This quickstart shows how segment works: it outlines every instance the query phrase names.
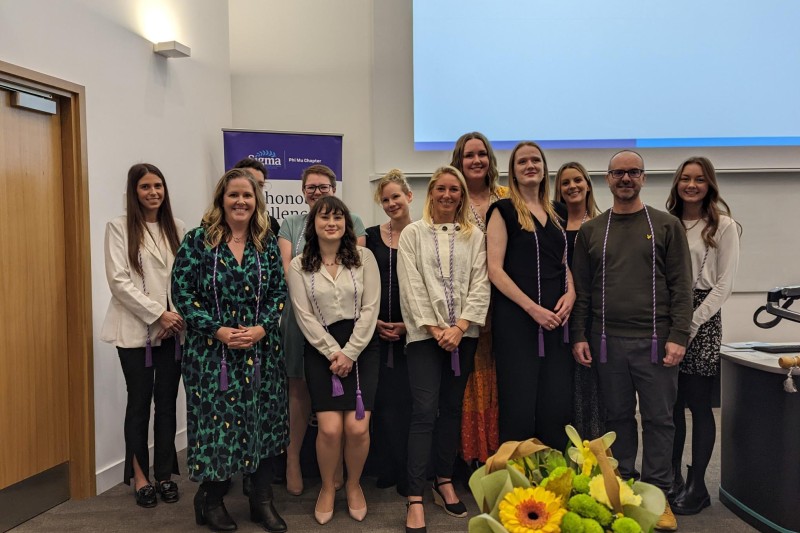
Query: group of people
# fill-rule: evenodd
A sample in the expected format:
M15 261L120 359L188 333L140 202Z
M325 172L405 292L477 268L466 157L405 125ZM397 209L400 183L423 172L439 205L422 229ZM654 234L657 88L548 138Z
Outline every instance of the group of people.
M312 411L319 427L315 448L322 482L313 515L321 525L332 520L336 492L344 487L349 517L362 522L368 510L360 482L373 436L380 456L378 486L395 486L406 499L406 532L426 532L423 498L430 473L433 501L452 517L468 515L452 484L457 455L468 463L487 461L502 441L535 438L559 450L566 444L565 424L573 424L586 440L613 429L618 435L613 448L622 478L640 478L663 489L677 514L696 514L710 503L704 480L716 433L711 405L714 376L719 372L720 308L731 292L738 256L738 227L721 197L713 165L703 156L686 160L676 171L666 213L643 204L638 195L647 178L643 159L626 149L610 158L606 180L613 196L612 208L600 214L587 170L577 162L566 163L557 171L552 194L545 154L535 142L519 142L510 155L507 187L500 186L496 156L487 137L474 131L458 139L450 164L435 170L428 184L421 221L410 218L411 190L401 171L392 170L378 182L375 196L389 220L368 229L336 195L336 174L322 164L304 170L301 185L310 212L285 219L280 226L267 215L263 191L268 173L260 162L246 158L220 178L200 226L190 230L173 217L165 177L155 165L137 164L127 174L127 214L107 223L106 270L112 297L101 338L117 346L127 386L125 483L132 483L137 504L147 507L178 501L175 406L180 376L186 389L189 478L201 483L194 500L195 520L217 532L237 529L223 502L234 474L245 473L251 519L272 533L288 529L275 507L272 486L278 458L286 453L286 490L296 496L303 492L300 449ZM692 411L692 464L684 484L681 465L685 434L685 406ZM151 401L155 402L153 484L147 443ZM637 399L642 422L643 454L641 473L634 468L638 446ZM658 527L673 530L677 525L668 505Z

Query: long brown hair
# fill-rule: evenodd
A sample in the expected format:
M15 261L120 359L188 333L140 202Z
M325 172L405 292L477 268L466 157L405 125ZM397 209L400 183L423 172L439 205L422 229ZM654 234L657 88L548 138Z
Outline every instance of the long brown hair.
M342 200L335 196L324 196L319 198L308 214L308 222L304 236L306 242L301 260L302 269L307 272L315 272L321 270L322 260L316 228L316 218L319 213L343 215L345 222L345 230L340 243L337 257L347 269L361 267L361 258L357 248L357 239L355 234L353 221L349 210Z
M533 216L525 203L524 198L522 197L514 170L516 153L523 147L528 146L532 147L538 150L542 158L543 168L543 178L538 190L538 198L548 218L552 220L557 227L561 229L561 224L550 199L549 188L549 172L544 152L537 143L530 141L524 141L517 144L511 153L509 160L509 184L510 192L509 196L516 210L519 223L524 230L534 232L535 226Z
M126 220L128 239L127 247L129 267L142 277L143 273L139 258L139 249L143 242L145 234L148 230L146 224L144 210L138 198L138 183L146 174L152 174L160 178L163 188L163 200L157 212L157 221L161 232L173 255L177 253L180 242L172 213L167 183L161 171L154 165L147 163L139 163L133 165L128 172L126 190Z
M481 133L476 131L462 135L456 142L451 158L450 166L454 167L463 173L464 172L463 165L464 153L466 144L469 140L476 139L481 141L485 146L489 160L489 168L485 180L486 185L489 189L490 193L499 196L498 189L499 174L496 156L490 143L487 137Z
M561 179L563 172L569 169L574 169L581 173L588 186L585 198L585 210L588 214L588 220L596 217L600 212L594 197L594 188L592 180L584 166L580 162L566 162L561 166L557 172L554 184L553 202L565 203L561 193Z
M702 201L702 215L707 221L706 225L701 234L705 244L711 248L717 248L717 243L715 237L716 232L719 226L720 218L722 214L732 218L730 208L721 196L714 166L708 158L700 156L694 156L685 160L676 170L669 196L666 202L666 207L669 213L680 219L683 225L682 217L684 210L684 202L680 197L677 191L678 184L686 166L690 164L698 164L708 185L708 191ZM737 223L738 231L741 236L741 225Z
M246 169L234 168L223 175L216 185L212 203L202 218L201 225L205 230L205 243L210 249L218 246L223 240L227 241L233 235L225 219L223 202L228 183L235 179L246 179L252 187L256 203L256 207L250 219L248 229L248 238L254 245L259 252L264 252L266 240L270 228L266 213L265 196L259 192L259 188L252 176Z

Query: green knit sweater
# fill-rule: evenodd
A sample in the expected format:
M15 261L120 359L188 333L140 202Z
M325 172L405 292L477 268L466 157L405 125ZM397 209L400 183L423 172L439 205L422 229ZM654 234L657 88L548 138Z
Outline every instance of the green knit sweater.
M605 283L603 283L603 249L609 211L585 223L578 233L573 262L573 273L577 298L570 320L572 342L586 341L591 323L591 332L603 333L603 286L605 286L605 333L610 336L641 338L651 336L653 332L653 269L651 232L644 209L632 214L613 214L605 249ZM655 308L656 328L659 338L685 346L687 344L693 310L692 302L691 260L684 228L677 218L664 212L648 207L656 244L655 257Z

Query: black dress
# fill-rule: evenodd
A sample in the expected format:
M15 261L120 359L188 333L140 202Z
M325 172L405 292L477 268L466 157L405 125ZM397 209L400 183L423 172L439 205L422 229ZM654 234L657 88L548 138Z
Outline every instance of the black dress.
M563 427L571 422L573 407L572 385L574 361L563 338L564 333L561 327L552 331L544 330L544 357L540 357L538 335L540 326L526 312L497 289L493 287L493 342L497 369L500 441L521 440L533 437L556 449L562 449L568 440ZM497 211L505 223L508 236L503 268L520 289L533 300L551 311L564 293L566 268L564 264L565 238L561 229L550 220L543 227L535 217L536 234L523 230L518 221L516 211L510 200L504 199L492 204L487 215L487 220ZM565 219L564 206L555 205L558 215ZM541 265L537 268L537 236ZM541 279L541 302L539 302L539 285L536 271Z
M573 424L581 437L587 440L593 440L605 434L605 412L599 387L599 381L596 366L586 367L579 364L575 364L573 387L574 387L574 401ZM566 230L568 246L568 265L572 267L575 242L579 230ZM587 331L591 330L590 326Z
M397 341L391 342L379 339L380 353L380 365L374 415L374 444L379 480L382 486L386 486L398 483L399 490L404 491L406 483L407 451L408 437L411 414L411 396L406 358L404 353L405 335ZM375 256L381 277L381 298L379 320L387 322L403 322L397 276L397 248L392 249L390 262L390 250L381 237L380 226L374 226L366 229L366 246ZM398 245L400 235L396 230L393 234L393 245ZM391 298L391 315L389 311L389 302ZM392 357L389 357L390 345Z

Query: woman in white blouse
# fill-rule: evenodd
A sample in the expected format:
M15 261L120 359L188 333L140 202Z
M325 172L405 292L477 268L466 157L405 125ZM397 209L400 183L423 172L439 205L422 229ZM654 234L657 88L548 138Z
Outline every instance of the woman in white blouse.
M435 171L429 183L422 219L407 226L400 236L398 255L398 274L402 312L407 328L406 354L413 405L408 447L408 494L406 532L422 532L426 531L422 499L428 462L433 446L435 478L433 486L434 501L452 516L465 517L468 511L454 491L451 479L459 440L464 390L472 368L480 327L485 323L490 294L483 234L468 220L469 198L464 177L455 167L445 166Z
M672 187L666 206L669 212L681 219L686 231L692 261L694 308L688 348L679 368L678 395L673 414L676 428L673 451L674 482L668 494L675 514L689 515L698 513L710 504L710 497L703 479L715 444L716 429L712 408L712 394L715 377L720 371L719 352L722 334L720 309L732 292L739 254L739 225L731 218L729 207L720 195L714 167L706 157L692 157L683 162L675 173ZM681 463L686 433L685 406L692 412L692 458L685 486L681 470Z
M306 340L304 356L306 378L311 396L312 408L317 415L319 429L316 448L322 483L314 514L320 525L329 522L333 515L335 492L335 475L344 437L344 456L348 477L345 485L349 514L354 520L361 521L366 516L367 506L360 484L360 478L369 449L369 420L374 401L379 366L378 343L375 332L380 300L380 276L374 256L368 249L358 246L349 210L341 200L333 196L326 196L318 199L309 214L305 234L306 246L302 255L292 259L288 273L289 290L297 321Z
M126 214L108 222L105 235L105 270L112 297L100 335L102 341L114 344L117 348L127 388L127 403L124 426L126 453L123 481L128 485L133 477L136 503L144 507L153 507L157 503L156 492L160 493L163 501L170 503L178 501L178 487L170 475L179 473L175 446L176 422L176 400L181 373L180 360L180 334L184 328L184 320L174 309L169 291L171 268L185 230L183 222L173 218L166 181L160 170L152 164L140 163L132 166L128 173L126 193ZM149 481L150 464L148 446L151 401L155 402L154 438L154 465L155 488Z

